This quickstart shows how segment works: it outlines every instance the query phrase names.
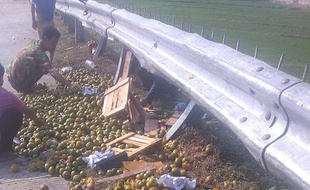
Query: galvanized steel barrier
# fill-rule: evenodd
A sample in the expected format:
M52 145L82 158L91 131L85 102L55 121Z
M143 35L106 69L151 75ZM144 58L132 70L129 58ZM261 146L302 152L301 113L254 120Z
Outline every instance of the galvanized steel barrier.
M106 4L100 4L94 1L88 1L85 6L78 0L57 0L56 7L61 12L78 19L86 27L91 28L105 38L112 38L118 41L132 52L138 59L142 67L172 82L181 89L202 108L213 115L234 132L260 164L269 172L285 180L297 189L310 189L310 85L297 78L278 70L259 60L241 53L223 44L216 43L205 39L197 34L191 34L152 19L147 19L122 9L117 9Z

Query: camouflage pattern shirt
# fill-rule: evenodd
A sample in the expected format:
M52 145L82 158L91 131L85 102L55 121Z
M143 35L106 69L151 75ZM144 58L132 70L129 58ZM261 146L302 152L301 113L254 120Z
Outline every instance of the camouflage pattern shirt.
M30 76L30 75L34 75L36 74L32 72L38 67L42 70L44 74L48 74L48 70L46 68L46 64L47 66L50 62L50 61L46 53L42 49L42 41L40 40L33 40L17 54L9 65L6 71L7 76L11 84L13 83L16 86L22 86L24 83L26 78Z

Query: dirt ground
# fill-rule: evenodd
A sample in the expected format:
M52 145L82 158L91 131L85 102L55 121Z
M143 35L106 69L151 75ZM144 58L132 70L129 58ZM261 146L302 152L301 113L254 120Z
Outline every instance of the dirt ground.
M195 189L233 189L244 190L278 189L292 189L283 181L267 173L254 159L238 138L231 131L221 124L210 124L206 119L199 124L194 126L184 125L174 139L166 143L163 149L155 152L147 153L138 156L137 161L145 160L149 162L158 161L162 161L166 169L152 175L158 177L164 173L173 174L171 167L175 167L175 160L177 156L185 158L188 165L186 177L191 180L196 180L197 184ZM61 33L61 37L54 56L54 63L56 67L60 69L66 66L72 66L74 71L82 67L86 69L85 60L93 60L96 66L93 71L102 74L114 76L116 70L121 49L120 44L114 41L109 41L103 55L94 61L87 47L87 42L93 40L98 42L100 36L89 30L85 30L84 37L84 42L75 42L74 33L69 33L60 16L55 16L55 24ZM151 105L151 107L159 107L163 110L156 116L163 124L171 115L176 102L181 101L188 103L189 100L179 91L178 96L173 98L163 95L157 97ZM43 180L50 179L58 179L57 175L50 175L46 172L40 172L38 171L26 174L28 183L33 183L33 189L37 189L37 185L30 180L38 178ZM131 91L140 100L147 92L141 86L139 80L135 76ZM25 174L23 171L27 170L30 160L18 158L15 162L20 166L21 172L16 174L9 173L11 175L19 175L21 180ZM68 189L68 181L63 180L64 184L53 180L49 185L50 189ZM96 184L95 189L105 189L109 187L113 189L123 189L117 187L118 181L111 183L106 183ZM100 174L98 170L88 169L87 171L88 177L92 177L96 179L106 177L106 175ZM5 189L10 189L10 181L5 182L1 179L0 190L3 185L7 185ZM136 175L126 180L133 185ZM7 165L3 171L10 172L10 164ZM106 81L108 84L112 81ZM92 79L89 80L90 85Z
M178 147L177 148L183 155L189 159L192 167L187 173L187 177L192 180L197 179L197 185L196 189L210 189L214 188L223 189L268 189L273 187L276 189L291 189L286 183L267 173L254 159L236 136L229 130L220 124L207 124L202 122L198 127L185 126L177 136ZM92 55L88 52L86 42L92 40L98 41L100 36L89 30L85 30L85 36L84 43L75 44L74 39L74 35L67 32L67 29L59 16L56 20L56 24L61 32L62 36L58 47L55 54L55 65L60 68L66 66L71 66L76 68L85 67L85 59L92 60ZM120 52L120 46L117 42L109 41L103 55L94 61L96 65L95 70L104 73L108 73L113 76L116 70ZM153 107L161 107L168 112L172 110L176 101L166 96L160 96L152 104ZM133 93L140 98L145 95L146 91L142 89L137 78L133 89ZM151 161L158 161L158 156L162 152L157 152L153 154L144 155L139 159ZM203 153L209 143L213 148L212 154L206 155ZM188 101L187 97L183 97L182 92L179 92L178 101ZM112 184L100 184L94 189L104 189ZM103 178L95 171L90 171L89 174L96 178ZM212 183L206 183L205 180L208 176L212 176L213 180ZM164 159L163 164L168 165L174 163L168 159ZM228 185L234 182L239 185Z

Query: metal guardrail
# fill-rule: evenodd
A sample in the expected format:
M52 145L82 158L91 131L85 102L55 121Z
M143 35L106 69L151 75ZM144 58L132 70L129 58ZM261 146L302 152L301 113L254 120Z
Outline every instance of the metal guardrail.
M209 41L196 34L191 34L152 19L147 19L131 13L123 9L117 9L108 5L100 4L94 1L88 1L85 6L77 0L57 0L56 7L61 12L78 19L86 27L91 28L105 38L112 38L119 41L122 45L134 53L142 67L172 82L181 89L204 110L212 114L235 133L259 163L269 172L285 180L298 189L310 189L310 133L310 85L301 80L270 66L264 62L241 53L225 45ZM85 7L88 13L83 15Z

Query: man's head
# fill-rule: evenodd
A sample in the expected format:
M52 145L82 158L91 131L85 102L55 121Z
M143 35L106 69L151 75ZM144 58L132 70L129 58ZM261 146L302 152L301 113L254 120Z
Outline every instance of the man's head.
M43 44L46 50L51 52L54 51L58 43L58 39L60 38L60 34L58 30L53 26L45 26L43 29L43 36L42 38Z
M4 72L5 72L4 68L0 62L0 86L4 85L3 84L3 80Z

